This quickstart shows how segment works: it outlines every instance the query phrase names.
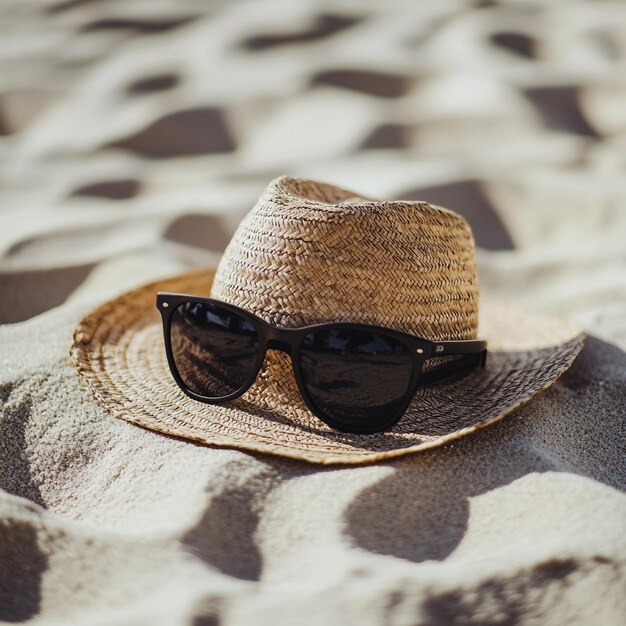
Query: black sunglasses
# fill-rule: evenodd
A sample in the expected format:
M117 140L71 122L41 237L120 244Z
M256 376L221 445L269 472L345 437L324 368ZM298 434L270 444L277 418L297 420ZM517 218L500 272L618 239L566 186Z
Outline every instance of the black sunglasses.
M334 429L353 433L368 433L388 430L398 422L410 403L418 387L486 365L486 341L432 341L388 328L352 323L328 323L298 328L279 328L236 306L213 299L174 293L159 292L156 305L161 312L167 358L173 377L182 390L193 399L209 403L227 402L243 395L255 381L268 349L282 350L291 356L293 372L302 398L311 412ZM434 357L454 357L433 368L424 367L425 362Z

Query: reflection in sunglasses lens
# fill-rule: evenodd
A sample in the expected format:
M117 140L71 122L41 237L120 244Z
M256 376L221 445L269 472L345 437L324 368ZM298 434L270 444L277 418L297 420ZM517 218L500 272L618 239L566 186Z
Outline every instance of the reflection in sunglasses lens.
M350 428L382 429L401 407L409 387L412 370L412 355L406 346L393 337L384 333L367 330L341 329L315 330L305 336L300 350L300 367L305 388L313 402L321 412L336 422Z
M189 302L178 306L172 315L170 333L173 356L178 373L189 390L205 397L215 399L226 396L240 389L249 381L254 372L259 346L258 334L253 324L244 317L213 304Z

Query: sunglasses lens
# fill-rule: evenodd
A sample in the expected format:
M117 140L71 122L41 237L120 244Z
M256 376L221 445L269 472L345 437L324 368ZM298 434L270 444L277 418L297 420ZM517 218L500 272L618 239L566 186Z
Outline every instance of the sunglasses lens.
M366 330L339 329L313 331L304 337L300 353L300 368L304 385L311 399L321 413L347 430L372 430L384 428L400 409L409 389L412 370L412 355L407 347L390 335Z
M254 376L259 346L259 340L257 330L249 320L225 308L206 303L188 302L178 306L172 315L170 332L172 352L176 368L186 387L191 391L207 398L218 399L229 395L242 388Z

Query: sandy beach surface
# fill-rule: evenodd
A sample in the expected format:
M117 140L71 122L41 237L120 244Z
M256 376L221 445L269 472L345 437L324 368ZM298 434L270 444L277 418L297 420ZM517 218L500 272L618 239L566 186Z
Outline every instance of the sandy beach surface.
M0 622L48 626L297 625L622 625L626 617L626 208L626 5L621 2L315 2L226 3L6 0L0 7L0 418ZM589 334L583 352L562 379L505 420L449 446L388 463L352 468L329 468L186 442L139 428L109 415L82 383L68 357L74 326L91 308L124 291L166 275L216 264L232 232L270 179L282 174L317 178L382 198L423 199L458 210L475 230L482 293L528 309L545 311L580 323Z

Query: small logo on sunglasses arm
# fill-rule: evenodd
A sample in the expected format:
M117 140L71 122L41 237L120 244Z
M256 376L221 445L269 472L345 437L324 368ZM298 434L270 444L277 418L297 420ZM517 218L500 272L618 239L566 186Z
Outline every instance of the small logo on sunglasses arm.
M435 352L439 353L444 351L444 346L442 345L437 345L435 349Z

